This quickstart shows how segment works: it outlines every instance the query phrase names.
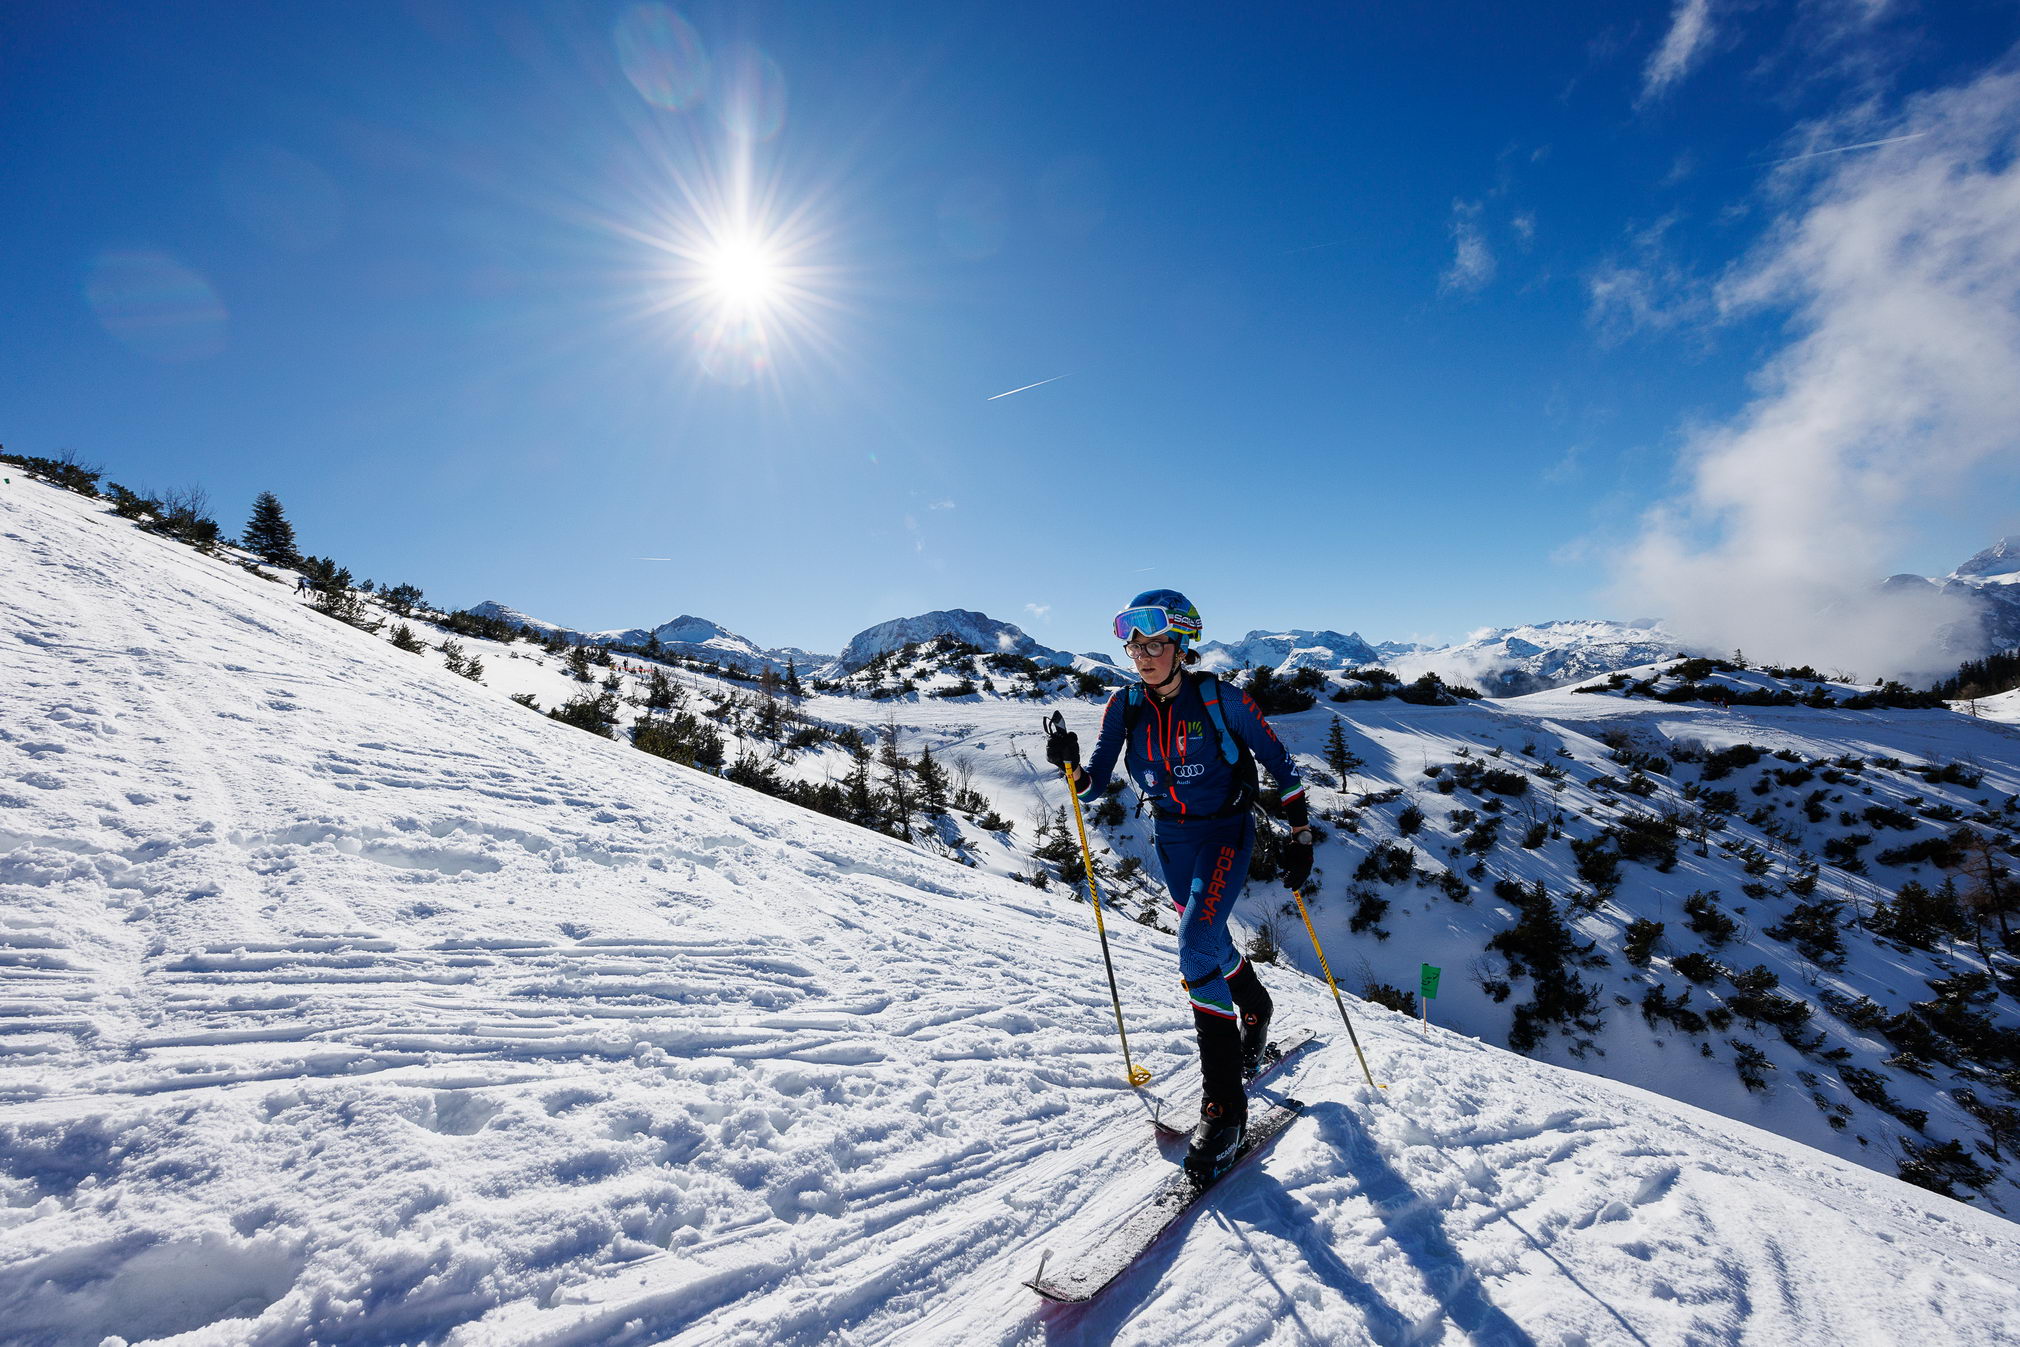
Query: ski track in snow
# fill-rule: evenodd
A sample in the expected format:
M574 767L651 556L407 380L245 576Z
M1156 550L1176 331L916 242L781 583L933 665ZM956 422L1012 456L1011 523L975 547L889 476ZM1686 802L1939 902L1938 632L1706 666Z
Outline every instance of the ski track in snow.
M460 1343L1630 1343L2015 1342L2020 1239L2007 1223L1687 1105L1525 1060L1361 1005L1360 1031L1387 1091L1364 1088L1324 987L1274 974L1280 1021L1318 1025L1327 1040L1274 1084L1311 1111L1091 1307L1044 1307L1017 1283L1143 1199L1183 1148L1155 1140L1120 1078L1105 988L1085 906L969 870L564 727L299 606L284 588L133 530L89 503L30 485L0 496L0 946L0 1319L10 1343ZM1192 1055L1171 937L1119 920L1110 927L1138 1056L1163 1077Z

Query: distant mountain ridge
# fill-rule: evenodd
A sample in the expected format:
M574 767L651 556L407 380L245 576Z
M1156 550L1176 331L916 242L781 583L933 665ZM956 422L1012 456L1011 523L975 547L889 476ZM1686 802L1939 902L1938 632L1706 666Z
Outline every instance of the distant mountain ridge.
M1406 678L1433 671L1446 680L1471 685L1490 697L1517 696L1564 686L1606 673L1696 653L1653 621L1618 621L1603 619L1572 619L1484 630L1457 644L1396 654L1382 660L1385 665Z
M1332 631L1295 630L1279 632L1252 630L1238 641L1229 643L1210 641L1200 643L1201 665L1209 670L1228 670L1266 665L1287 671L1305 667L1333 670L1381 663L1381 653L1356 633L1343 635Z
M1681 645L1649 624L1575 620L1496 629L1447 648L1406 642L1370 643L1358 634L1325 630L1251 631L1237 641L1201 643L1202 668L1220 673L1265 666L1287 671L1309 667L1328 672L1379 664L1413 676L1428 669L1456 682L1472 681L1491 696L1521 695L1683 653ZM654 637L669 653L746 669L784 671L790 662L802 675L832 677L856 672L880 655L947 636L991 653L1006 653L1112 678L1121 670L1118 658L1100 652L1074 653L1046 646L1014 624L971 609L938 610L875 624L852 637L838 657L791 647L765 648L711 620L687 614L654 628L584 631L555 624L488 600L470 611L583 644L643 646Z
M1409 679L1428 671L1495 697L1515 696L1555 688L1616 671L1701 652L1689 648L1656 620L1564 619L1482 630L1459 642L1436 647L1415 642L1369 642L1359 634L1322 629L1252 630L1236 641L1201 643L1202 668L1222 672L1266 666L1286 672L1309 667L1328 672L1380 664ZM1118 656L1099 652L1077 654L1045 645L1014 624L971 609L944 609L888 620L859 631L836 657L793 647L765 648L709 619L685 614L657 627L590 632L561 627L491 600L470 611L575 641L611 645L644 645L653 637L671 653L750 670L783 672L790 662L802 675L831 677L856 672L880 655L947 636L991 653L1008 653L1113 679L1122 668ZM2020 645L2020 536L2008 536L1975 554L1945 577L1899 574L1879 583L1884 591L1935 589L1967 601L1973 618L1945 632L1945 643L1961 660Z
M1938 638L1942 650L1960 663L1995 651L2020 647L2020 536L2006 536L1972 556L1947 575L1936 578L1905 572L1888 577L1880 586L1882 592L1899 595L1926 593L1932 589L1946 598L1960 600L1969 616L1942 629Z
M804 673L832 666L834 657L794 647L764 648L715 622L694 615L682 615L657 627L586 632L550 623L494 601L485 601L469 610L478 615L505 621L516 627L550 633L576 643L603 645L644 646L655 638L668 653L706 660L756 673L766 669L784 673L789 665Z

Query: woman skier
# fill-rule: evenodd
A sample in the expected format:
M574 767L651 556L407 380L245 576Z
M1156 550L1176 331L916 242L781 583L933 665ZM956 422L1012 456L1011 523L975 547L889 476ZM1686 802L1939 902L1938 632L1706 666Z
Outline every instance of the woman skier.
M1257 802L1257 758L1278 783L1282 813L1291 827L1284 863L1287 883L1298 888L1310 877L1314 839L1301 780L1285 749L1247 693L1187 669L1197 663L1201 616L1184 594L1161 588L1140 594L1113 621L1140 682L1110 695L1091 762L1082 768L1077 736L1061 729L1048 737L1047 759L1064 771L1081 801L1096 801L1108 786L1118 755L1125 754L1126 771L1153 808L1155 847L1174 906L1180 910L1180 972L1193 1009L1203 1080L1202 1118L1190 1142L1185 1168L1197 1181L1211 1180L1240 1148L1247 1119L1246 1079L1260 1067L1272 1013L1272 1000L1228 934L1228 915L1244 884L1256 835L1250 807Z

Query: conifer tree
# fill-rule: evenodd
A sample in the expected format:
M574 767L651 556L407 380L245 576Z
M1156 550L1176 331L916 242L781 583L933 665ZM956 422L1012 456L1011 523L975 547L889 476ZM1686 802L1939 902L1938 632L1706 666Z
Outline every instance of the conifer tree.
M855 764L843 783L849 819L860 826L874 829L878 823L878 807L869 772L870 754L867 746L859 741L851 750Z
M1883 937L1926 950L1934 949L1942 938L1963 933L1965 923L1954 899L1954 890L1933 893L1918 882L1909 880L1901 889L1892 903L1879 903L1868 925Z
M762 688L756 707L754 731L757 736L768 741L776 742L782 738L785 720L783 708L770 686Z
M797 672L795 661L789 658L785 681L785 689L788 695L796 699L803 698L806 693Z
M649 673L646 687L645 706L648 711L662 712L674 709L684 703L684 690L670 680L663 669L655 668Z
M300 559L292 527L286 518L280 502L271 492L262 492L256 499L241 540L246 549L271 565L293 567Z
M880 753L880 762L886 771L893 834L908 843L912 838L910 819L913 808L904 777L911 765L900 751L898 728L894 717L886 726L886 737Z
M1345 739L1341 721L1335 717L1332 723L1325 749L1325 756L1328 763L1343 781L1354 770L1363 765L1362 760L1352 752Z
M946 771L933 759L929 747L923 750L913 769L918 781L918 791L921 810L930 816L944 815L948 812L950 783Z
M480 659L467 654L463 646L455 640L445 640L439 648L444 657L444 665L451 671L474 681L481 681L483 669Z
M613 738L620 717L616 697L608 693L593 694L585 690L561 706L547 713L549 717L606 738Z
M380 593L381 601L398 616L405 617L411 616L414 609L422 603L424 598L423 591L417 586L404 583L382 589Z

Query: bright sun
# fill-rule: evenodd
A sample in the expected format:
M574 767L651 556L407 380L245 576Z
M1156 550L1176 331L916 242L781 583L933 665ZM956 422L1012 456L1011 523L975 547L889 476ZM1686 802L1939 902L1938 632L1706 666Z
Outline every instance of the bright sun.
M724 306L748 311L765 309L781 296L783 269L778 258L761 242L745 238L722 241L702 261L702 272L706 286Z
M825 235L817 225L819 212L809 203L787 211L778 203L776 191L753 186L750 166L737 163L718 180L707 175L685 185L683 199L667 210L668 226L651 240L667 260L654 277L652 308L670 319L708 377L736 386L775 376L780 360L808 354L825 343L821 317L834 308L832 268L816 261Z

